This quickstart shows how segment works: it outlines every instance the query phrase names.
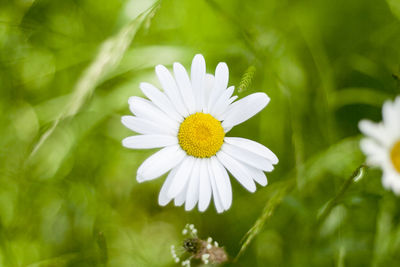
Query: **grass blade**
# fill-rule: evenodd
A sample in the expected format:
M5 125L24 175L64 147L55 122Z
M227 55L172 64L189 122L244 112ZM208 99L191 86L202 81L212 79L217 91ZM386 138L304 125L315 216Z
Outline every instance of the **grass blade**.
M247 233L244 237L244 240L240 250L234 260L236 262L240 256L244 253L252 241L258 234L262 229L264 225L268 218L270 218L283 199L287 192L293 188L295 184L295 179L290 179L279 184L277 188L273 193L268 202L267 202L261 215Z
M52 125L40 138L34 147L31 153L30 158L34 156L43 144L52 134L62 120L69 117L76 115L93 93L96 87L109 72L117 66L133 39L136 33L143 23L146 22L148 17L153 17L159 6L160 2L159 1L146 11L142 13L135 19L129 23L124 27L115 35L103 42L96 57L87 69L83 73L81 77L78 81L72 94L70 99L62 111Z

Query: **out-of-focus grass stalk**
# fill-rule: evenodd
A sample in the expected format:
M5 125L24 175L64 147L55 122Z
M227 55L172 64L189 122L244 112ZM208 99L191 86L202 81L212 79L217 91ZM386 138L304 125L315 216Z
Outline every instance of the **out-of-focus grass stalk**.
M338 258L337 267L345 267L345 260L346 252L346 248L342 245L339 250L338 254Z
M344 166L353 165L353 161L358 161L360 154L358 146L359 142L359 137L355 138L349 138L336 143L325 151L307 160L302 167L301 175L305 175L304 184L305 185L318 182L318 177L322 176L328 170L332 171L331 163L333 158L337 159L340 153L342 161L336 161L337 165L334 174L339 175ZM273 215L275 210L281 203L284 197L295 189L297 179L295 173L298 173L297 166L293 171L289 172L288 177L281 182L269 186L269 189L272 195L266 204L263 211L254 224L246 234L241 248L235 259L235 261L243 254L255 237L259 234L267 220ZM362 164L353 176L351 178L351 182L357 181L362 178L364 171L366 167ZM348 186L347 185L341 194L345 192ZM346 155L342 151L347 151ZM360 172L360 168L362 168L361 173Z
M108 252L106 239L103 232L98 232L96 236L97 240L97 244L99 248L100 258L100 262L104 265L106 265L108 261Z
M16 256L13 252L12 248L10 246L10 239L7 233L4 229L0 221L0 248L2 249L5 256L5 257L4 263L11 266L16 266Z
M275 210L279 205L284 197L286 196L287 192L293 188L295 183L295 179L290 179L275 185L279 188L274 188L272 195L266 204L263 211L261 215L250 229L246 234L243 239L242 245L240 250L236 257L235 257L234 261L235 263L248 247L252 240L256 237L263 227L268 218L272 216Z
M347 105L363 104L372 106L377 107L381 107L383 102L387 99L389 99L393 96L391 94L379 91L374 90L370 88L356 87L352 87L350 88L343 88L332 93L331 96L330 102L334 110L337 110Z
M254 77L256 71L256 67L252 65L250 66L249 66L243 75L238 88L238 93L241 93L248 89Z
M320 115L320 119L321 125L324 125L324 130L325 134L328 144L331 144L333 142L336 130L334 126L334 118L331 105L331 96L334 91L336 87L332 71L332 67L330 63L329 58L322 43L321 38L316 33L312 34L308 31L301 21L298 21L298 26L303 37L306 45L308 46L316 68L319 74L321 86L319 101L317 101L319 111L317 115Z
M209 5L212 8L220 15L233 25L233 26L240 38L249 49L254 55L256 57L262 61L264 60L266 56L264 52L260 49L258 47L255 40L253 40L252 36L248 28L249 25L245 25L248 27L243 26L240 20L239 20L234 16L225 11L216 1L212 0L205 0Z
M385 266L385 261L386 261L395 255L398 254L400 229L397 223L396 223L395 214L398 210L398 206L397 206L393 196L388 195L383 197L380 201L379 210L376 222L376 229L374 241L373 257L370 265L374 267Z
M278 85L280 90L284 93L288 103L288 111L290 119L290 123L292 132L292 139L294 152L295 164L296 179L297 185L300 189L304 185L305 181L300 178L304 177L304 145L303 140L300 134L301 132L301 126L299 117L299 113L296 110L293 100L293 96L289 88L288 89L284 82L280 80Z
M28 267L46 267L55 266L59 267L70 266L71 263L78 260L79 259L81 259L81 254L79 253L70 253L68 254L62 255L58 257L53 258L44 260L39 262L34 263L27 266Z
M154 5L134 19L125 26L115 35L103 42L96 57L83 73L76 85L70 99L50 128L42 135L34 147L30 155L30 158L34 156L46 140L50 137L61 121L67 118L76 115L93 93L96 87L108 73L116 67L122 58L127 49L131 43L137 31L144 23L148 25L149 21L154 15L160 5L160 1L157 1Z
M95 235L96 241L98 248L96 249L91 248L86 251L73 253L69 253L61 255L57 257L47 259L36 262L29 265L26 267L44 267L57 266L55 267L71 266L80 262L84 262L85 260L89 260L95 262L99 264L98 266L107 266L108 259L107 246L106 240L103 232L96 232Z
M367 168L367 166L363 164L363 165L359 166L356 170L342 185L338 193L332 198L322 207L318 213L317 217L318 223L319 223L323 222L330 213L333 208L338 204L340 200L351 185L357 182L361 179L362 179L364 175Z

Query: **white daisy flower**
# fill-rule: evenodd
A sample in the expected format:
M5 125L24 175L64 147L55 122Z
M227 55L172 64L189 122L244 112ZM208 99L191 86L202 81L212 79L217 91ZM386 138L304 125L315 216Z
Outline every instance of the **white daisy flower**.
M368 137L362 139L360 145L362 150L367 157L367 164L371 166L377 166L381 168L383 172L382 183L386 189L391 189L395 194L400 195L400 96L398 96L394 102L390 101L385 102L382 109L383 121L379 123L374 123L368 120L362 120L359 124L359 128L363 134Z
M128 100L131 112L136 116L122 116L122 123L128 128L140 134L125 138L122 142L123 146L133 149L140 149L163 148L144 161L137 171L137 181L142 182L152 180L169 172L160 192L158 201L161 206L167 205L173 198L176 206L180 206L184 204L187 211L191 210L198 204L199 211L206 210L213 196L216 209L219 213L230 208L232 201L232 192L230 180L227 170L236 178L241 185L251 192L256 190L256 182L263 186L267 185L267 179L264 172L269 172L273 170L273 165L278 163L278 159L272 151L257 142L242 138L225 136L230 129L254 116L268 104L270 99L265 93L255 93L235 102L237 96L232 96L234 90L233 86L228 87L228 66L224 63L219 63L215 71L215 75L207 74L205 61L202 55L196 55L192 62L190 79L185 69L180 63L173 63L174 76L162 65L156 66L155 70L164 92L149 83L140 83L140 89L149 100L134 96Z

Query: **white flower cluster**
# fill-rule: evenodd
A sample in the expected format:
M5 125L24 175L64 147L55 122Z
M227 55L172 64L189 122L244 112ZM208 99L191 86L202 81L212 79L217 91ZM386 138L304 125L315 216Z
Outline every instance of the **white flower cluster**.
M182 234L185 235L189 234L193 236L197 236L197 230L193 224L186 224L186 225L182 231Z
M183 240L182 254L189 254L188 258L182 261L181 261L181 257L177 255L175 246L173 244L171 247L171 254L175 262L177 263L181 262L182 266L190 266L192 259L199 260L205 264L216 264L226 262L228 258L224 248L219 247L219 244L210 237L205 240L198 238L197 234L197 230L193 224L186 224L182 232L183 235L186 236L184 242Z
M180 262L180 259L177 255L175 250L175 246L173 245L171 245L171 254L175 262L178 263Z

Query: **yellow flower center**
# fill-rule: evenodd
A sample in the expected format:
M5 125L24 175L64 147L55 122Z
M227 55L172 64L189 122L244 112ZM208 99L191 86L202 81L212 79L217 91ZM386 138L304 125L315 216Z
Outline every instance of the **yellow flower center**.
M391 160L396 171L400 173L400 141L397 141L394 146L393 146L390 154L391 158Z
M225 133L220 121L219 121L209 114L201 113L195 113L186 118L181 124L179 130L178 137L179 143L183 150L188 154L195 157L202 158L210 157L216 154L220 149L223 143Z

